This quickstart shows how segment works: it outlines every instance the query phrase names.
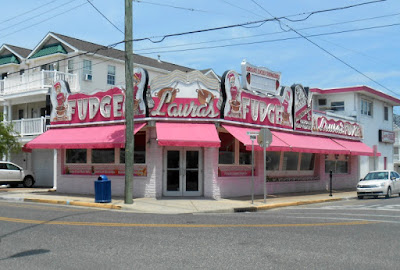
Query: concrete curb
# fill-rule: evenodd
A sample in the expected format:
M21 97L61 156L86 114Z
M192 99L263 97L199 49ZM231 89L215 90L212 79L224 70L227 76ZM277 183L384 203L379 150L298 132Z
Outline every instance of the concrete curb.
M122 208L121 206L110 204L97 203L85 202L78 201L58 200L42 199L24 198L23 201L26 202L46 203L50 204L69 205L80 206L89 207L93 207L109 209L116 209L118 210Z
M320 203L334 201L339 201L345 199L343 198L333 198L329 199L323 199L315 200L301 201L291 202L281 203L277 203L266 205L255 206L234 208L234 212L254 212L262 210L266 210L283 207L296 206L310 204Z

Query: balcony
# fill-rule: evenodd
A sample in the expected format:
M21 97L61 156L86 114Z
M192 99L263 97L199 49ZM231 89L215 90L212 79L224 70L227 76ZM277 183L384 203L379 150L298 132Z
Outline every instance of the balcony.
M33 118L27 119L13 120L11 121L15 135L19 135L23 137L26 136L30 136L39 135L45 132L46 130L46 120L50 118L46 117L42 117L38 118Z
M53 86L54 83L59 80L64 80L68 82L70 87L71 92L77 92L79 89L78 79L77 74L66 73L65 72L43 70L39 72L26 73L21 75L15 76L11 76L0 80L0 95L19 94L31 91L32 90L45 89Z

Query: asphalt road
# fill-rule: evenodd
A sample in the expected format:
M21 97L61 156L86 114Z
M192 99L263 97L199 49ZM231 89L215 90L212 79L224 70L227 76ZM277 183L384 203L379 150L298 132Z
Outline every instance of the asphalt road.
M10 202L0 201L0 269L398 269L400 261L400 198L396 196L388 200L383 199L353 200L277 209L253 213L217 214L154 215L53 205Z

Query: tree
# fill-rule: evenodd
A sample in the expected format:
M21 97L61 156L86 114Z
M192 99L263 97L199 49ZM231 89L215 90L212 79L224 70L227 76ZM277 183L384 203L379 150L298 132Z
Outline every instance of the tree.
M4 115L0 114L0 159L9 153L17 153L21 151L21 145L19 141L17 136L15 136L15 132L14 132L12 124L7 122L3 122L3 116Z

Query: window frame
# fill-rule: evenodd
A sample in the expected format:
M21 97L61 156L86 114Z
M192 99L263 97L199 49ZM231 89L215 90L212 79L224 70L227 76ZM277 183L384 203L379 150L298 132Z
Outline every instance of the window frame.
M86 80L86 75L90 75L91 77L90 82L93 78L92 69L92 62L93 61L89 60L84 59L83 61L83 65L82 69L83 79Z
M115 85L116 77L116 66L112 65L108 65L107 68L107 84L110 85ZM110 73L110 69L111 67L111 71Z
M243 144L231 134L229 132L219 131L219 133L224 133L229 134L233 137L234 141L234 162L232 163L220 163L219 158L219 152L221 148L221 146L218 150L218 166L251 166L251 158L250 156L250 163L248 164L241 164L240 161L241 160L240 157L241 153L249 152L251 157L251 155L251 151L245 150L245 152L240 152L240 144ZM247 146L244 146L244 150L246 147Z
M360 110L361 115L366 116L372 117L373 115L373 102L369 100L365 99L361 99L361 112Z
M388 106L384 106L384 121L389 121L389 107Z
M344 111L345 109L345 102L343 101L332 101L331 104L331 110L336 111Z

